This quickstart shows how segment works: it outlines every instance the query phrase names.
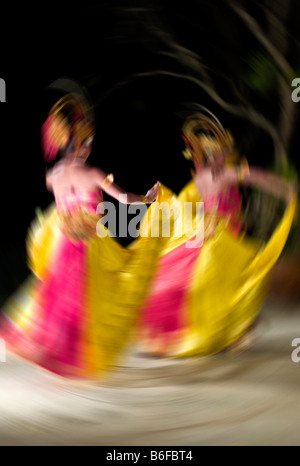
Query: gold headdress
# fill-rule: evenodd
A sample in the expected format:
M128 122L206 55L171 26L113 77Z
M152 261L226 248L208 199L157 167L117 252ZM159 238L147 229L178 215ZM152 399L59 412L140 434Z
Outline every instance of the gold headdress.
M224 129L219 120L209 111L205 109L208 114L202 113L195 113L188 117L184 123L182 128L183 138L186 144L186 149L182 152L186 159L192 160L197 165L203 164L206 158L212 164L218 156L223 155L224 157L233 151L233 139L230 133Z
M63 97L52 107L46 120L42 128L42 142L46 161L52 161L56 158L57 154L60 150L67 151L70 146L77 157L79 153L80 148L84 142L90 143L94 137L95 133L94 119L93 110L86 100L82 95L75 93L69 93Z

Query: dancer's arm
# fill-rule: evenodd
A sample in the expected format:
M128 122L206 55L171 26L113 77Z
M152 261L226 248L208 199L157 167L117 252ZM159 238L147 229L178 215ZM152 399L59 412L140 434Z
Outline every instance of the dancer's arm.
M92 176L100 188L112 197L118 200L119 202L127 204L150 204L156 200L157 195L159 188L159 184L158 182L147 192L145 196L135 194L124 191L123 189L114 182L112 174L108 175L101 170L97 169L92 169Z
M52 191L52 170L51 172L50 170L46 172L46 186L48 190L48 191Z
M255 167L251 167L245 170L241 167L239 168L234 168L226 169L226 173L225 175L228 180L234 183L238 183L259 188L264 191L277 197L284 198L288 203L294 197L297 191L296 183L285 179L282 177L259 168Z

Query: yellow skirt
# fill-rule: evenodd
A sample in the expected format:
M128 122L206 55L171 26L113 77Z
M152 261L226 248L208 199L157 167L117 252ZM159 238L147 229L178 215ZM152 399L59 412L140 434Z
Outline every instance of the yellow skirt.
M10 299L5 310L5 322L0 333L8 342L11 350L62 376L98 378L114 364L132 341L139 324L139 314L151 289L151 284L161 258L192 241L196 230L203 220L195 204L201 200L192 181L183 190L178 197L162 185L156 202L150 206L142 222L139 237L127 248L122 247L109 235L95 236L84 242L74 242L64 236L59 226L59 219L55 206L51 206L43 215L36 219L30 231L27 243L29 264L34 275L22 291ZM249 238L236 239L228 232L224 222L220 221L215 232L200 248L188 284L188 291L185 303L184 333L174 353L175 357L197 355L206 356L219 352L242 336L255 320L267 294L269 275L285 244L295 215L296 203L295 198L287 208L285 214L269 242L265 244ZM182 230L182 207L186 201L192 203L192 215ZM166 210L166 215L162 214L161 203L175 208ZM167 235L161 234L166 225L170 228ZM107 230L100 225L103 233Z

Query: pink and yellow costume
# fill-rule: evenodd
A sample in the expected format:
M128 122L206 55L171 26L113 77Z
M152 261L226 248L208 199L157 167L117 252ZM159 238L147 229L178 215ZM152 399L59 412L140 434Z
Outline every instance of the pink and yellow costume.
M238 340L248 331L255 321L267 294L270 273L284 246L292 224L296 206L296 195L289 203L282 219L270 239L266 244L259 240L247 237L242 230L240 206L241 202L238 186L234 184L219 186L220 191L216 191L216 184L210 179L209 184L201 176L201 171L206 164L210 166L210 176L214 170L224 169L225 163L236 163L238 158L231 134L225 130L218 119L207 109L201 106L201 112L191 114L183 124L183 137L186 147L183 153L186 158L192 160L201 181L207 192L220 192L204 199L200 198L194 180L189 183L177 197L183 209L186 202L195 205L202 200L204 204L203 233L203 241L193 248L186 248L192 240L182 241L171 237L164 250L148 297L140 315L140 326L143 339L152 351L176 357L196 355L207 356L220 352ZM241 172L249 168L245 160L239 167L238 178L242 183Z
M61 198L33 223L27 240L29 264L33 273L29 281L8 302L1 319L0 337L6 340L8 349L57 374L67 377L98 378L115 363L129 343L135 340L137 332L146 333L149 344L159 338L174 357L194 355L207 356L219 352L240 338L254 322L266 297L269 275L283 248L290 230L296 209L296 198L290 202L282 219L267 244L240 235L239 211L240 201L237 189L233 188L228 194L204 200L204 217L194 207L202 201L192 180L177 196L161 184L157 199L149 208L141 224L139 237L127 248L120 246L99 221L101 217L97 212L97 206L102 200L102 192L74 191L67 197ZM58 103L45 123L46 153L52 160L61 144L65 148L71 132L68 120L59 113L66 103L71 108L78 152L92 132L85 106L78 97L72 111L74 99L67 96L65 101ZM204 227L204 241L195 245L194 240L198 220ZM182 216L186 202L193 206L192 213L187 222ZM178 210L169 209L166 217L161 215L160 207L163 202L168 206L176 205ZM167 222L170 228L170 235L157 234Z
M122 248L111 236L99 237L96 232L97 225L105 234L106 228L98 222L101 216L96 213L96 208L102 198L102 194L81 192L58 202L56 207L52 205L42 219L37 219L28 237L28 246L29 262L34 275L18 294L12 297L6 307L0 330L1 337L6 340L8 348L14 352L60 375L76 377L96 377L109 367L125 347L136 324L138 310L141 306L154 273L163 238L147 236L141 238L128 248Z
M141 312L141 326L142 332L146 333L146 337L149 341L153 341L157 340L161 348L175 349L183 334L183 330L188 324L188 318L187 299L190 292L191 283L203 245L199 244L197 247L187 248L187 244L183 243L162 257L159 262L157 272L152 283L152 286L144 307ZM226 195L212 196L204 199L204 211L207 218L216 216L219 218L227 219L231 233L236 237L240 231L241 225L239 220L240 206L240 198L238 188L232 187ZM208 227L204 232L204 236L208 237ZM192 202L200 202L200 196L197 200L193 199ZM193 237L192 241L196 241Z
M269 274L281 252L287 238L295 212L296 200L289 205L281 222L267 244L248 238L238 239L235 231L228 227L227 207L220 203L221 213L214 233L196 248L186 248L186 243L193 240L193 227L185 236L151 237L151 222L159 216L159 202L196 202L200 199L193 181L177 197L162 185L157 201L150 206L141 227L144 234L136 239L129 248L122 248L111 236L99 237L95 232L99 216L95 211L101 193L76 193L70 203L59 204L59 208L51 206L42 219L36 220L28 238L29 262L34 275L18 294L12 297L6 308L0 333L12 351L62 376L97 378L113 365L134 336L134 332L148 330L151 338L158 334L165 340L167 346L172 341L174 357L193 355L207 356L219 352L242 336L255 320L266 296Z
M249 329L255 321L267 295L270 274L283 249L293 221L297 204L296 197L290 202L282 219L267 244L257 239L247 237L241 234L241 224L239 220L240 200L237 188L233 187L226 195L204 199L204 216L207 220L204 225L204 242L193 248L186 248L186 243L176 244L172 238L166 246L144 306L140 314L140 328L143 339L148 345L148 350L163 352L174 357L184 357L194 355L207 356L220 352L241 338ZM181 202L197 202L201 200L193 180L183 190L177 199ZM210 221L215 224L211 232Z

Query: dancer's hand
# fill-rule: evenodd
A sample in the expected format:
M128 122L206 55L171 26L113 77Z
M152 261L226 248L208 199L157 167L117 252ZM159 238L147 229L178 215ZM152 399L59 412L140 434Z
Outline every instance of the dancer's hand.
M156 200L158 192L160 187L160 183L158 182L149 190L148 190L145 196L145 202L146 204L150 204Z

